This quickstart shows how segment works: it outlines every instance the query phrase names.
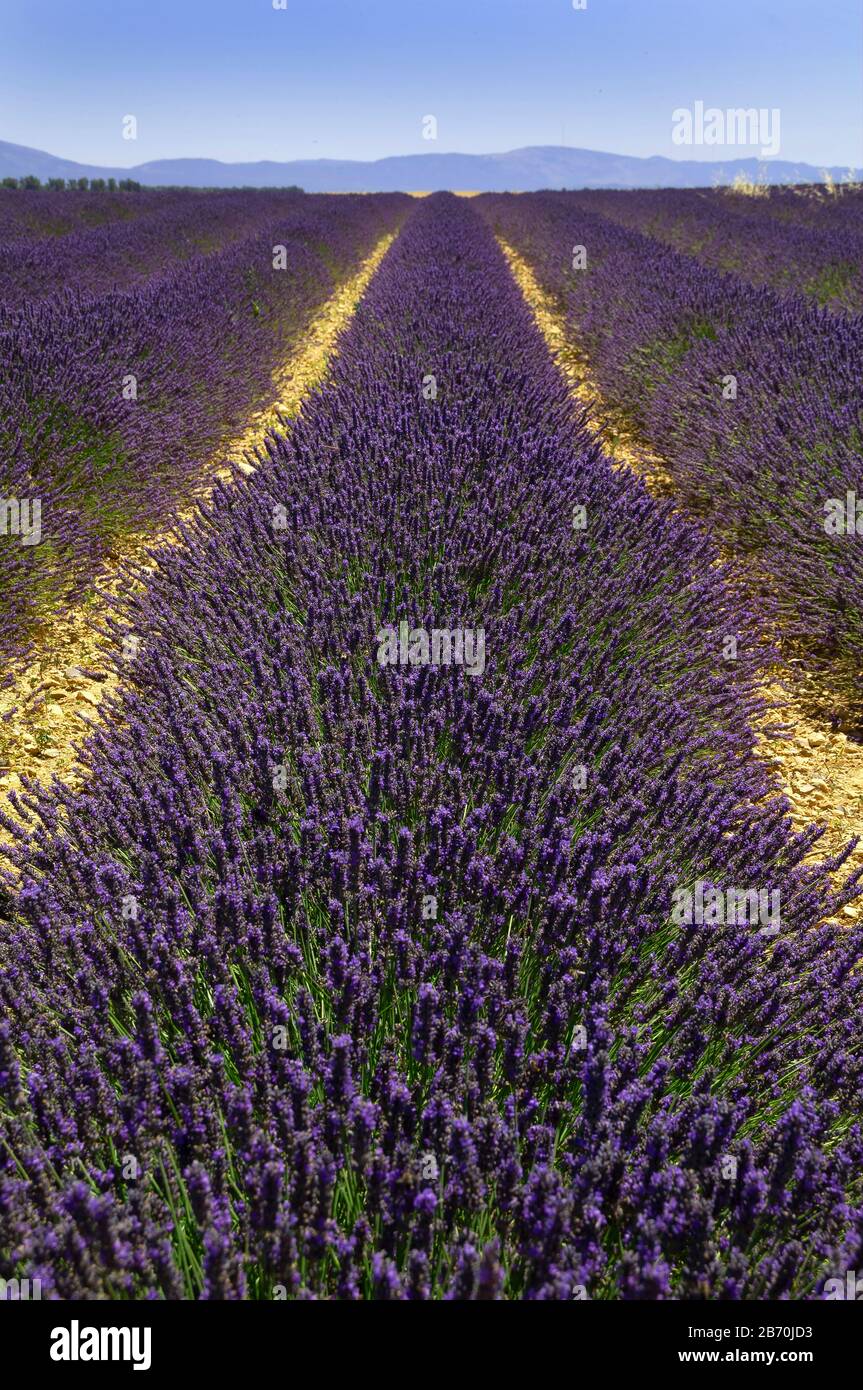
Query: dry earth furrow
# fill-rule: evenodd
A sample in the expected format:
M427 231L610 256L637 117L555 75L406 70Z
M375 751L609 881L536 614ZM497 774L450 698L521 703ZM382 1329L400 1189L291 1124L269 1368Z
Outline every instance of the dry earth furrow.
M793 824L798 831L816 823L825 831L809 856L813 862L841 852L851 839L861 837L850 861L855 868L863 865L863 747L805 711L807 674L775 668L763 690L771 708L769 719L772 734L759 730L759 753L777 777L777 787L789 800ZM637 440L619 412L608 405L591 375L586 355L567 338L564 318L552 295L542 288L528 263L502 237L497 239L552 355L565 376L576 399L587 408L591 424L614 464L635 470L654 496L674 497L674 481L666 464ZM843 908L844 918L850 922L863 916L863 903L859 900Z
M8 800L9 792L21 791L23 775L47 785L54 775L73 785L83 773L78 750L102 702L119 684L114 665L107 659L99 629L111 610L103 595L117 595L125 584L120 567L143 558L148 549L175 542L172 526L131 537L123 555L97 573L91 595L71 611L50 619L36 634L35 648L9 685L0 690L0 809L14 815ZM309 393L323 381L336 349L336 339L349 322L361 297L398 232L384 235L357 273L344 282L312 319L299 346L274 376L272 404L254 414L243 432L218 450L193 493L185 499L173 522L190 518L199 502L207 500L217 482L232 478L231 459L247 474L255 470L248 457L262 446L268 434L282 421L296 416Z

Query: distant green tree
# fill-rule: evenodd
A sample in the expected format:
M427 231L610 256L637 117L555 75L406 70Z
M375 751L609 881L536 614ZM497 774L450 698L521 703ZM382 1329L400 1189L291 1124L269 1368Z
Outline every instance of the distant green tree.
M63 191L66 186L66 182L64 178L53 177L48 179L46 183L47 188L52 191Z
M117 188L117 180L113 177L109 177L107 181L107 187L109 192L115 192Z
M90 179L90 191L95 192L104 192L106 187L105 179L100 178Z
M80 191L87 191L89 185L89 181L85 176L74 181L74 187ZM72 181L70 181L70 187L72 187L73 185Z
M28 175L20 180L20 187L27 189L37 189L41 187L41 181L36 175Z
M14 177L9 176L2 179L2 187L9 189L18 189L18 179Z

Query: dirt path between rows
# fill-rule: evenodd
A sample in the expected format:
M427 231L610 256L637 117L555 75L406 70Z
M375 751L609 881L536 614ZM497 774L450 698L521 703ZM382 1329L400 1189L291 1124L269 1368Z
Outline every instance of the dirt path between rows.
M771 706L771 737L759 730L759 754L776 775L777 785L789 800L793 824L798 831L816 823L826 830L808 858L815 862L838 853L855 837L862 838L850 860L854 868L863 864L863 747L803 711L801 685L809 676L775 667L763 691ZM590 423L614 464L635 470L655 497L675 497L674 480L666 464L637 440L620 415L603 398L591 374L585 354L567 338L564 319L553 297L542 288L528 263L500 236L498 242L550 351L570 385L573 394L588 410ZM842 908L842 921L853 922L863 917L863 899ZM782 736L776 737L776 726L781 722Z
M106 659L103 639L98 630L111 610L101 594L117 594L122 587L121 568L153 547L173 542L172 528L134 535L120 559L103 567L94 578L94 590L83 604L46 622L37 635L36 646L10 685L0 691L0 810L14 816L8 794L21 791L23 775L47 785L55 775L73 786L85 775L78 753L103 700L117 688L118 680L113 664ZM255 471L247 456L262 446L267 435L283 419L296 417L307 395L324 380L334 355L336 339L348 323L370 281L397 235L397 231L385 235L355 273L323 305L302 335L301 344L273 377L273 398L269 406L253 414L245 430L219 450L171 522L190 516L199 502L207 499L216 483L233 477L228 461L235 460L246 474ZM0 827L0 843L9 836Z

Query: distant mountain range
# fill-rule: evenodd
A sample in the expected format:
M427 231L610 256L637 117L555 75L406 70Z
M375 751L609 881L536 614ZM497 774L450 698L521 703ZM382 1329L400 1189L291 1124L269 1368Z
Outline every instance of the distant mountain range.
M92 177L132 178L147 186L183 185L196 187L273 186L298 185L308 191L409 191L446 189L527 191L545 188L604 188L709 186L732 181L738 174L772 183L824 181L825 168L782 160L735 159L722 162L707 160L674 160L658 156L643 158L562 146L534 146L499 154L428 153L396 156L369 162L327 159L280 162L226 163L210 159L188 158L150 161L130 168L107 168L66 160L35 149L0 141L0 177L34 175L42 179ZM834 179L841 179L847 170L836 165L826 170Z

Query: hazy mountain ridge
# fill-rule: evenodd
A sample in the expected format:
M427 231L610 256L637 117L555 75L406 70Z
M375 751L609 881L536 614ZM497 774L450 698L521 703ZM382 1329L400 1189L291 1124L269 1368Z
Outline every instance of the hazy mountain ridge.
M195 158L156 160L125 168L82 164L27 147L0 141L0 177L34 175L42 179L92 177L132 178L147 186L172 185L207 187L299 185L308 191L383 191L453 189L526 191L552 187L679 187L731 182L737 173L774 183L823 181L825 168L799 162L747 158L723 161L670 159L659 156L644 158L563 146L534 146L497 154L429 153L395 156L373 161L327 159L233 163ZM848 172L839 165L825 169L836 180Z

